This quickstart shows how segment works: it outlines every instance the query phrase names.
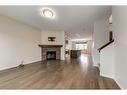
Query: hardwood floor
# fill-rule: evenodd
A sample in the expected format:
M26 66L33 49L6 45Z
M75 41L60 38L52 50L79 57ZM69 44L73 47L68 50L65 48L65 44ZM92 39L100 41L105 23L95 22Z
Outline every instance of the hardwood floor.
M99 76L99 72L98 68L92 66L92 60L91 56L87 55L83 55L78 59L68 59L64 61L56 60L52 60L41 62L37 62L32 64L26 65L23 67L19 68L19 67L6 70L2 71L0 71L0 89L119 89L119 87L115 82L114 80L108 78L102 77Z

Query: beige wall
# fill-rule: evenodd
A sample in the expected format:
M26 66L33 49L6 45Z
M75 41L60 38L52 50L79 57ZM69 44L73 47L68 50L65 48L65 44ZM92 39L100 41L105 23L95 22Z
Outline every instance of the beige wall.
M100 75L102 76L109 77L114 79L114 43L111 44L104 48L100 51Z
M115 42L114 45L115 43L114 47L115 51L114 49L115 53L114 55L115 59L114 65L115 75L115 79L119 85L122 89L127 89L127 74L126 76L127 68L127 6L113 6L112 10L113 24L113 30Z
M72 41L72 50L76 50L76 45L75 41Z
M66 49L71 50L72 48L72 41L70 39L66 39L68 40L68 44L66 44Z
M90 41L87 41L88 46L87 53L90 54L92 53L92 40L88 40Z
M20 22L16 20L4 16L0 16L0 63L3 63L1 64L0 65L0 70L9 68L14 67L15 67L21 64L21 63L26 64L38 61L42 60L41 59L41 51L40 47L38 47L39 44L56 45L63 45L63 47L61 49L61 59L64 60L65 58L65 36L64 31L43 31L34 27L28 25ZM48 41L48 37L50 37L52 36L56 37L56 41L54 42L52 42Z
M100 48L100 47L108 42L109 42L109 23L108 18L102 18L98 20L94 23L94 27L93 40L93 46L92 50L93 60L95 66L99 66L98 65L100 62L100 55L98 50L96 49Z
M122 90L123 89L127 89L127 78L126 74L127 70L127 6L113 6L112 9L113 26L112 30L113 28L114 38L114 43L111 44L105 48L101 51L101 60L100 60L102 64L101 69L101 73L104 75L112 78L115 79L115 80Z
M18 21L8 18L9 17L0 16L0 70L9 68L17 66L23 62L23 64L25 64L33 62L40 61L41 59L41 52L39 47L38 46L41 42L41 31L38 29L22 23Z

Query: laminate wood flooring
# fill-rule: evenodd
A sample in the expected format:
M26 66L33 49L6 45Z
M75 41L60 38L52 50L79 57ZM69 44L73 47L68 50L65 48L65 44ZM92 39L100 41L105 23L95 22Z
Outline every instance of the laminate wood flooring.
M32 63L19 68L19 67L14 68L6 70L0 71L0 89L120 89L113 79L108 78L99 76L99 69L93 66L92 57L89 55L82 54L82 55L80 58L76 59L70 59L68 58L64 61L56 60L52 60L40 62Z

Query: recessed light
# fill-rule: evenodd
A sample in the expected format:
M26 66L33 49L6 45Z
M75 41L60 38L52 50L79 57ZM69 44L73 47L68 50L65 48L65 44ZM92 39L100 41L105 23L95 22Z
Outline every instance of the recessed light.
M55 13L52 9L48 8L41 8L41 15L47 18L53 19L54 17L55 19Z

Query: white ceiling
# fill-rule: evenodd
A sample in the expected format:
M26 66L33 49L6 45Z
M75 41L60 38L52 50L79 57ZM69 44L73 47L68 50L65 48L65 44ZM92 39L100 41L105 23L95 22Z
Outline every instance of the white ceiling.
M109 6L45 6L51 8L55 11L56 15L56 19L52 20L53 19L48 19L41 16L39 12L40 8L44 6L1 6L0 9L0 14L7 16L20 21L24 23L29 24L43 30L51 30L64 31L69 33L71 38L73 39L77 38L91 39L93 30L93 24L95 21L96 20L100 18L109 16L111 13L111 7Z

